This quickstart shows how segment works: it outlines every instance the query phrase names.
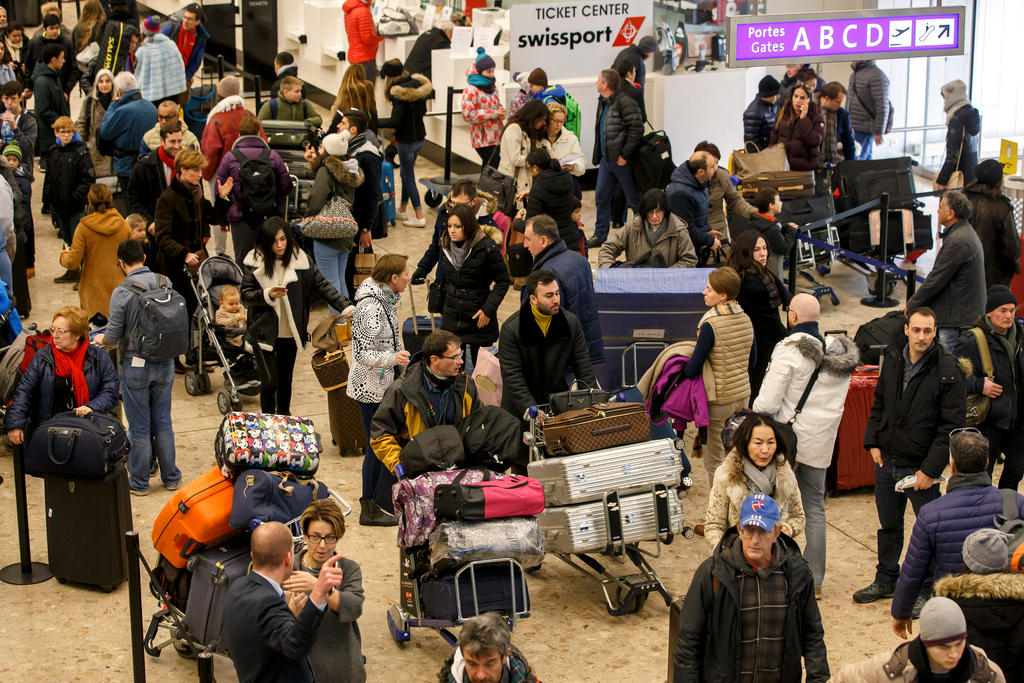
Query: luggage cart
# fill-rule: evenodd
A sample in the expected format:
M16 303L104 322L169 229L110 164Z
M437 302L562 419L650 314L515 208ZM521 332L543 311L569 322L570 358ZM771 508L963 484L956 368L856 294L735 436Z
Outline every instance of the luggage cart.
M153 568L140 553L139 558L149 580L150 592L160 605L160 609L152 616L144 638L144 652L153 657L159 657L163 649L171 645L182 658L194 659L203 653L218 654L224 656L229 656L219 641L204 643L191 632L185 622L188 589L191 579L192 561L171 578L160 564ZM296 554L306 546L300 523L301 517L297 517L286 523L292 534ZM339 494L329 490L329 495L341 507L344 517L350 515L352 508ZM181 589L186 595L174 594L169 588L172 584L174 589ZM166 631L166 639L156 642L161 631ZM250 524L252 530L259 524Z
M505 616L510 629L514 629L518 620L529 617L529 603L524 571L521 565L512 558L500 558L472 561L460 567L454 575L456 614L454 619L432 618L426 614L421 597L421 580L426 573L421 558L422 547L400 550L400 602L389 607L386 614L388 628L394 641L401 645L411 639L410 629L417 627L434 629L453 647L457 645L457 638L449 629L462 623L467 619L487 611L495 611L490 607L480 610L481 597L477 585L477 570L486 567L507 567L511 601L507 608L497 610ZM469 587L473 608L472 613L463 611L463 577L469 573Z
M663 520L658 513L657 527L661 530L652 540L656 545L654 553L640 547L640 542L625 542L622 530L629 518L624 518L618 490L610 490L603 497L606 544L602 554L628 559L636 568L638 572L616 576L588 553L549 552L579 572L600 582L608 613L614 617L637 612L644 606L650 593L659 592L668 607L673 598L665 587L660 577L647 559L660 557L662 544L669 545L674 539L667 516ZM529 430L523 437L529 449L531 462L544 459L544 419L551 416L548 405L530 406L527 413ZM677 494L662 485L653 485L651 491L655 511L665 510L664 497ZM693 530L684 526L683 536L693 537Z

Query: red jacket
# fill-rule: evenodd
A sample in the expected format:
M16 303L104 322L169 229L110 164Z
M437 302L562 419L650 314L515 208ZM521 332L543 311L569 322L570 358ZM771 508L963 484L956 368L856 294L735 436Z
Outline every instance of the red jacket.
M377 35L369 5L363 0L346 0L343 6L343 11L345 15L345 28L349 45L347 58L350 64L367 62L375 60L379 43L384 39Z
M205 180L210 181L215 176L224 153L230 150L239 136L238 126L246 114L255 118L255 114L245 108L243 100L238 96L230 96L219 103L210 111L201 141L201 149L208 162L202 173ZM261 125L259 134L266 142L267 136Z

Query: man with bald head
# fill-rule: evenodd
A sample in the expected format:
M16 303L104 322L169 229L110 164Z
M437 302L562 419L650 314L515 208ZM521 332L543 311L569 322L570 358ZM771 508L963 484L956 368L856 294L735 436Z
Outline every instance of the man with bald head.
M304 594L287 598L281 585L293 571L293 538L287 527L279 522L267 522L257 527L251 538L252 571L249 575L236 580L229 590L224 618L224 643L234 663L238 678L242 683L257 682L305 683L314 681L313 673L307 658L327 603L327 597L341 582L342 570L336 566L342 555L335 555L323 564L314 587L307 598ZM299 615L293 616L292 605Z
M157 108L158 119L154 127L145 133L139 151L140 156L155 150L161 146L161 128L164 124L180 121L182 137L182 149L194 149L200 152L200 144L195 134L190 131L185 121L181 120L179 105L173 101L167 100L160 103Z
M835 440L842 414L851 375L859 363L857 346L845 335L823 337L819 329L820 304L816 298L801 292L792 298L788 313L790 334L776 345L759 393L752 406L755 411L770 414L780 422L791 422L798 441L795 469L806 517L806 546L804 554L813 574L816 596L820 598L826 563L825 473L831 462ZM798 412L802 398L804 404Z
M711 229L708 221L709 207L709 198L708 189L718 169L718 159L706 151L696 151L689 159L674 170L666 190L672 213L685 222L698 257L698 266L703 265L707 260L709 253L720 249L722 232Z

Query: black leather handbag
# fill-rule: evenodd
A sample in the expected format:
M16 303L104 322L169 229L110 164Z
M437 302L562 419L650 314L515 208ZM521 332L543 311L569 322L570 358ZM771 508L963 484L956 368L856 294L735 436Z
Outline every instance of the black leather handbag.
M60 413L43 422L33 431L25 453L25 465L27 473L37 476L51 474L92 479L101 479L125 462L130 450L130 443L120 421L107 414L92 412L81 418L72 411Z
M574 382L573 387L568 391L551 394L549 398L549 409L555 414L560 414L572 410L576 410L590 407L596 403L603 403L608 401L609 393L598 388L594 390L582 382ZM578 389L574 387L583 385L585 389Z

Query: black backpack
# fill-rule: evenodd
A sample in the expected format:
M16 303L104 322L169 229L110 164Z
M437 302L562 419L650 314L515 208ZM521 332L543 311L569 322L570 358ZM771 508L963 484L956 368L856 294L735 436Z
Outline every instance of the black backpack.
M243 215L254 229L266 218L276 214L277 210L277 184L276 175L270 162L270 148L265 148L258 157L248 157L236 148L231 152L239 163L239 182Z
M156 362L170 359L186 353L189 347L189 322L187 306L182 295L172 288L169 279L159 274L157 286L149 287L133 278L127 278L120 286L130 290L138 296L139 312L139 321L135 329L129 330L138 355L147 360Z
M644 136L631 162L635 179L636 189L641 193L645 192L650 189L664 189L669 183L671 175L676 168L672 158L671 143L664 131L652 131Z

